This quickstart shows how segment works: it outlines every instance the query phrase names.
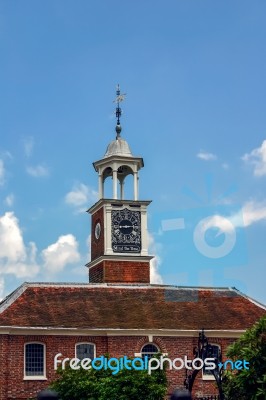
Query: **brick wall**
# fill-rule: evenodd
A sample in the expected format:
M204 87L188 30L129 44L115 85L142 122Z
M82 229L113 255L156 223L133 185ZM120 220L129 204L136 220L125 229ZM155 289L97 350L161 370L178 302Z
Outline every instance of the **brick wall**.
M89 271L89 282L92 283L101 283L105 282L104 277L104 269L103 262L102 262L90 268Z
M88 336L46 336L0 335L0 400L25 400L36 395L41 390L47 387L50 382L55 379L56 375L54 368L54 356L58 353L62 353L62 358L67 357L71 358L75 356L75 344L79 342L90 342L96 344L96 357L108 353L113 357L120 357L126 355L133 358L135 353L140 353L142 346L149 341L147 337L139 336L114 336L110 337ZM46 368L48 381L24 381L24 344L33 341L44 343L46 346ZM160 349L164 353L168 353L168 357L172 359L187 356L193 359L193 349L197 344L197 338L187 338L183 337L179 338L169 337L154 337L153 341ZM193 391L193 395L200 395L215 394L217 391L213 381L203 381L201 378L202 374L200 370L194 384ZM183 387L185 375L185 370L176 371L172 370L167 373L169 385L169 394L175 388L179 386ZM224 359L227 346L233 342L233 339L224 339L214 338L209 342L220 344Z
M7 399L8 378L8 372L9 356L10 358L9 351L9 336L7 335L0 335L0 399Z
M90 268L89 273L89 283L102 283L106 282L113 283L150 283L150 266L149 262L139 261L129 262L131 261L112 261L106 260Z
M182 359L186 354L188 357L188 359L194 359L193 350L198 344L198 338L188 338L182 337L178 338L168 337L162 337L158 338L154 337L154 343L157 343L160 348L161 349L166 352L168 358L173 359L181 357ZM202 371L199 371L193 386L193 396L201 396L212 395L218 393L215 382L212 380L202 380ZM185 368L179 371L173 370L168 371L167 375L169 386L169 393L171 393L175 388L179 387L183 387L186 374ZM225 361L226 357L226 350L229 344L233 343L235 339L222 338L209 338L209 343L213 344L217 344L221 347L222 357ZM162 348L162 343L164 347L164 350Z
M103 255L104 253L104 225L103 208L102 208L95 212L96 213L92 216L91 229L91 259L92 261L97 258ZM98 222L100 222L101 226L101 232L100 236L98 240L95 238L95 227Z

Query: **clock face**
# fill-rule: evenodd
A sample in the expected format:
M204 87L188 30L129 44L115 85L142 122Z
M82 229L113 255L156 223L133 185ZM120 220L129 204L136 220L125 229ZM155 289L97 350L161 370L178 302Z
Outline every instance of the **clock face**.
M101 226L100 222L97 222L95 226L95 232L94 230L95 237L98 241L99 238L101 233Z
M126 208L122 210L112 210L112 248L114 252L125 253L139 253L141 250L141 216L140 211L132 211Z

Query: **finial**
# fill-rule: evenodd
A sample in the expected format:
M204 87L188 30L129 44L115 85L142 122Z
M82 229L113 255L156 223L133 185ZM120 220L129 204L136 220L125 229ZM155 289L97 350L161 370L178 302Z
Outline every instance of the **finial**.
M120 119L122 112L120 106L120 102L124 101L126 94L127 93L121 94L119 85L118 83L116 90L116 99L113 101L117 104L116 111L116 116L117 120L116 129L117 136L116 134L116 139L118 139L122 130L122 128L120 124Z

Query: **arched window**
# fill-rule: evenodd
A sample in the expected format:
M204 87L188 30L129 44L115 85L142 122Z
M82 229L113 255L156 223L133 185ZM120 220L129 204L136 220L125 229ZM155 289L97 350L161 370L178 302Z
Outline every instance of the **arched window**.
M210 352L208 355L209 358L214 358L218 360L219 361L221 361L221 348L219 345L215 344L210 344L211 351ZM206 370L203 366L202 371L202 379L205 380L214 380L215 378L212 373L211 370Z
M90 358L92 361L95 357L96 353L96 349L95 344L91 343L87 343L83 342L85 343L77 343L76 346L76 358L82 360L85 358Z
M30 379L34 378L37 379L40 377L46 378L45 352L45 345L41 343L40 343L32 342L34 343L29 343L25 344L24 353L24 376L27 380L27 376Z
M148 357L148 359L152 358L154 355L160 352L159 348L154 344L152 343L148 343L142 347L141 354L142 358L146 357L144 356Z

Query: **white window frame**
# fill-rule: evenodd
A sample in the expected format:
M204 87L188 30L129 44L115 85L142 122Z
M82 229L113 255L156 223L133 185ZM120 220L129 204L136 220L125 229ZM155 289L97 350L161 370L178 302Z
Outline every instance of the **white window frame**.
M215 379L214 375L210 372L209 374L204 373L204 369L202 367L202 380L211 380L209 381L213 380L211 381L215 380ZM220 345L216 343L210 343L211 346L215 346L219 348L219 352L221 352L221 345Z
M77 358L77 346L80 345L85 345L83 344L89 345L93 345L94 347L94 358L96 358L96 347L95 343L89 342L79 342L75 344L75 358Z
M46 373L46 344L42 342L34 341L30 341L32 342L28 342L24 343L24 376L23 380L47 380ZM26 349L27 345L31 345L33 344L39 344L43 346L43 375L26 375Z

